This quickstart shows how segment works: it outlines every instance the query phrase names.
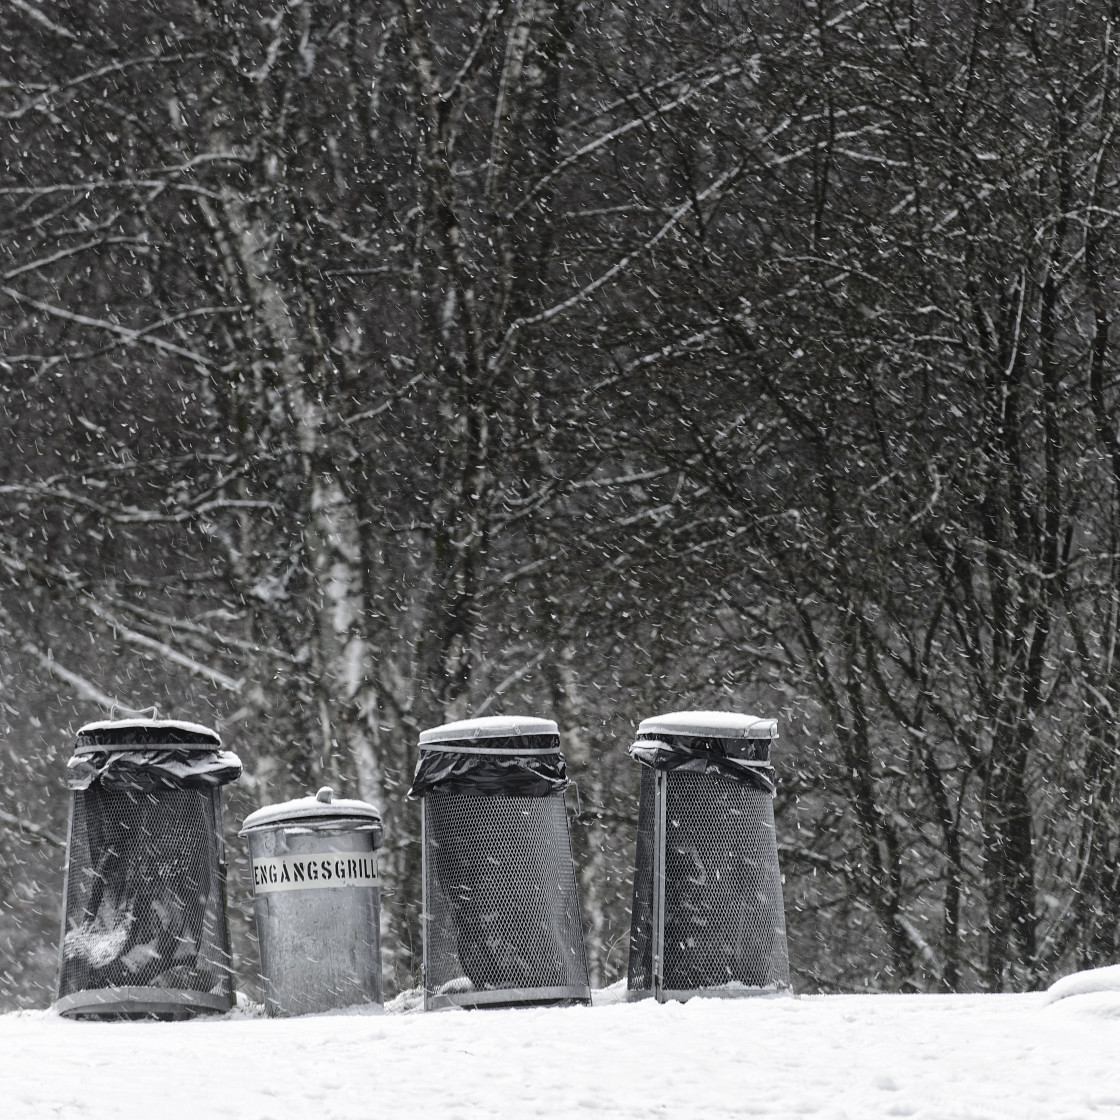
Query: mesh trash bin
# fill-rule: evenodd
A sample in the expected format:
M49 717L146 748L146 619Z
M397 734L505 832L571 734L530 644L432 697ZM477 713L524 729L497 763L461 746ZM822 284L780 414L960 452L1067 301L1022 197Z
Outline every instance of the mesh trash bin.
M237 755L223 749L217 733L195 724L169 720L122 720L93 723L79 729L75 751L66 770L72 797L64 896L57 1011L73 1017L139 1017L182 1018L198 1012L227 1011L232 1005L232 981L225 893L225 861L220 788L242 773Z
M628 976L629 998L684 999L696 994L731 996L779 992L789 988L788 952L772 802L774 786L769 744L777 735L776 721L716 712L680 712L644 720L628 753L642 764Z
M376 854L383 837L380 814L374 806L357 800L335 800L330 787L323 787L317 795L259 809L247 817L239 835L248 838L254 882L256 924L268 1014L289 1015L326 1011L355 1004L381 1004L382 998L380 939L380 900Z
M591 1001L576 883L564 797L567 780L555 722L527 717L490 717L448 724L421 733L419 762L409 796L422 799L424 1001L425 1009Z

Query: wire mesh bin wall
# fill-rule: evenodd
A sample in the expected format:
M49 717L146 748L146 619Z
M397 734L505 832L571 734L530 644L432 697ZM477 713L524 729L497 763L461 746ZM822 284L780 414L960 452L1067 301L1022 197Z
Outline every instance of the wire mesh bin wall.
M643 721L629 753L642 764L628 978L630 998L684 999L693 994L732 996L777 992L790 988L784 909L773 816L773 775L769 743L777 736L776 721L711 712L680 712Z
M444 725L421 734L420 757L410 796L422 798L424 985L425 1008L494 1006L524 1003L590 1002L590 990L564 794L567 780L555 722L525 717L493 717Z
M90 724L80 729L67 777L72 794L56 1010L73 1017L140 1017L183 1018L200 1011L229 1011L233 998L225 888L225 861L220 787L241 775L238 756L222 749L218 734L199 725L168 720L120 720Z
M381 1004L380 899L376 853L383 840L379 810L366 802L334 799L331 787L322 787L317 795L259 809L245 820L240 835L248 838L254 879L254 906L267 1011L271 1015L293 1015L331 1010L357 1004Z

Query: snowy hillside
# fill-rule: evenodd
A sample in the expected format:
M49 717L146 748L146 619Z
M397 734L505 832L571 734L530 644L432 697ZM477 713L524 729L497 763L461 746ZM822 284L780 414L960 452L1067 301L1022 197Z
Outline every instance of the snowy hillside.
M714 1120L721 1117L826 1118L913 1117L922 1120L1090 1120L1120 1115L1120 968L1068 977L1048 993L1011 996L846 996L625 1004L616 988L597 994L595 1007L421 1013L402 1009L270 1021L247 1011L183 1023L74 1023L40 1010L0 1016L0 1113L9 1120L39 1117L169 1120L232 1117L240 1120L437 1117L639 1117Z

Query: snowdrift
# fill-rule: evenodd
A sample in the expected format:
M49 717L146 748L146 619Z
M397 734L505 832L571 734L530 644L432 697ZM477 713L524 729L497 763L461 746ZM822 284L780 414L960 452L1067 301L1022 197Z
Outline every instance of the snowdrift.
M0 1109L7 1120L46 1117L125 1120L231 1117L237 1120L366 1120L370 1117L510 1118L604 1116L627 1118L821 1117L830 1118L915 1117L921 1120L1088 1120L1120 1116L1120 969L1104 969L1067 978L1049 992L1026 995L900 996L868 995L693 1000L686 1004L625 1003L619 987L597 993L594 1006L418 1013L404 997L379 1014L363 1010L283 1020L263 1018L255 1007L182 1023L82 1023L37 1010L0 1016Z

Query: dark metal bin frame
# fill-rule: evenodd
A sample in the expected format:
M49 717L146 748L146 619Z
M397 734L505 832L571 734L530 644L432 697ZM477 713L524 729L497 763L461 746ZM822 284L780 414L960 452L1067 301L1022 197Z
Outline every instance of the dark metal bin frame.
M423 986L424 1010L538 1004L591 1003L578 894L578 887L563 791L528 797L496 793L478 794L460 792L441 794L437 791L421 795ZM581 984L442 991L430 988L432 949L432 905L430 878L435 872L430 863L431 826L429 800L432 796L479 802L478 809L493 812L522 804L521 812L529 812L535 807L562 822L565 849L558 855L571 871L570 894L574 913L565 915L577 928L578 971L584 976ZM531 717L492 717L454 723L422 732L420 751L464 755L522 757L561 755L558 744L542 748L503 748L497 744L505 737L559 736L555 722Z
M652 784L652 821L649 877L651 890L649 909L649 987L631 987L635 969L628 967L628 1000L638 1000L653 997L659 1002L682 1001L697 995L720 998L755 997L780 994L789 990L788 953L780 873L777 867L776 843L773 855L775 878L775 923L773 934L776 950L775 982L755 987L744 984L703 986L685 989L672 989L665 986L666 956L665 947L666 917L669 784L674 776L674 770L643 766L643 791L647 781ZM678 712L643 721L639 728L639 747L643 735L653 744L655 735L670 740L677 737L740 738L766 740L768 744L778 737L776 722L743 715L735 737L728 733L728 727L734 718L723 713L699 712ZM639 899L644 869L636 863L630 946L632 954L639 932ZM737 779L710 772L693 773L695 777L731 786ZM742 763L744 768L772 771L768 748L766 763ZM759 796L769 797L773 795L756 790Z
M227 898L227 861L220 785L209 788L173 789L168 792L192 792L209 801L215 845L214 916L218 926L215 948L223 959L207 961L224 981L222 993L185 988L130 984L81 989L61 994L66 972L66 941L70 906L75 813L79 797L88 791L73 789L70 796L62 904L57 997L51 1009L66 1017L185 1019L197 1014L228 1012L234 1005L233 972ZM180 720L128 719L92 722L79 729L75 757L84 754L163 750L221 752L221 738L211 729ZM166 740L138 738L135 742L91 742L83 745L82 739L119 731L123 733L150 731L195 735L194 740Z

